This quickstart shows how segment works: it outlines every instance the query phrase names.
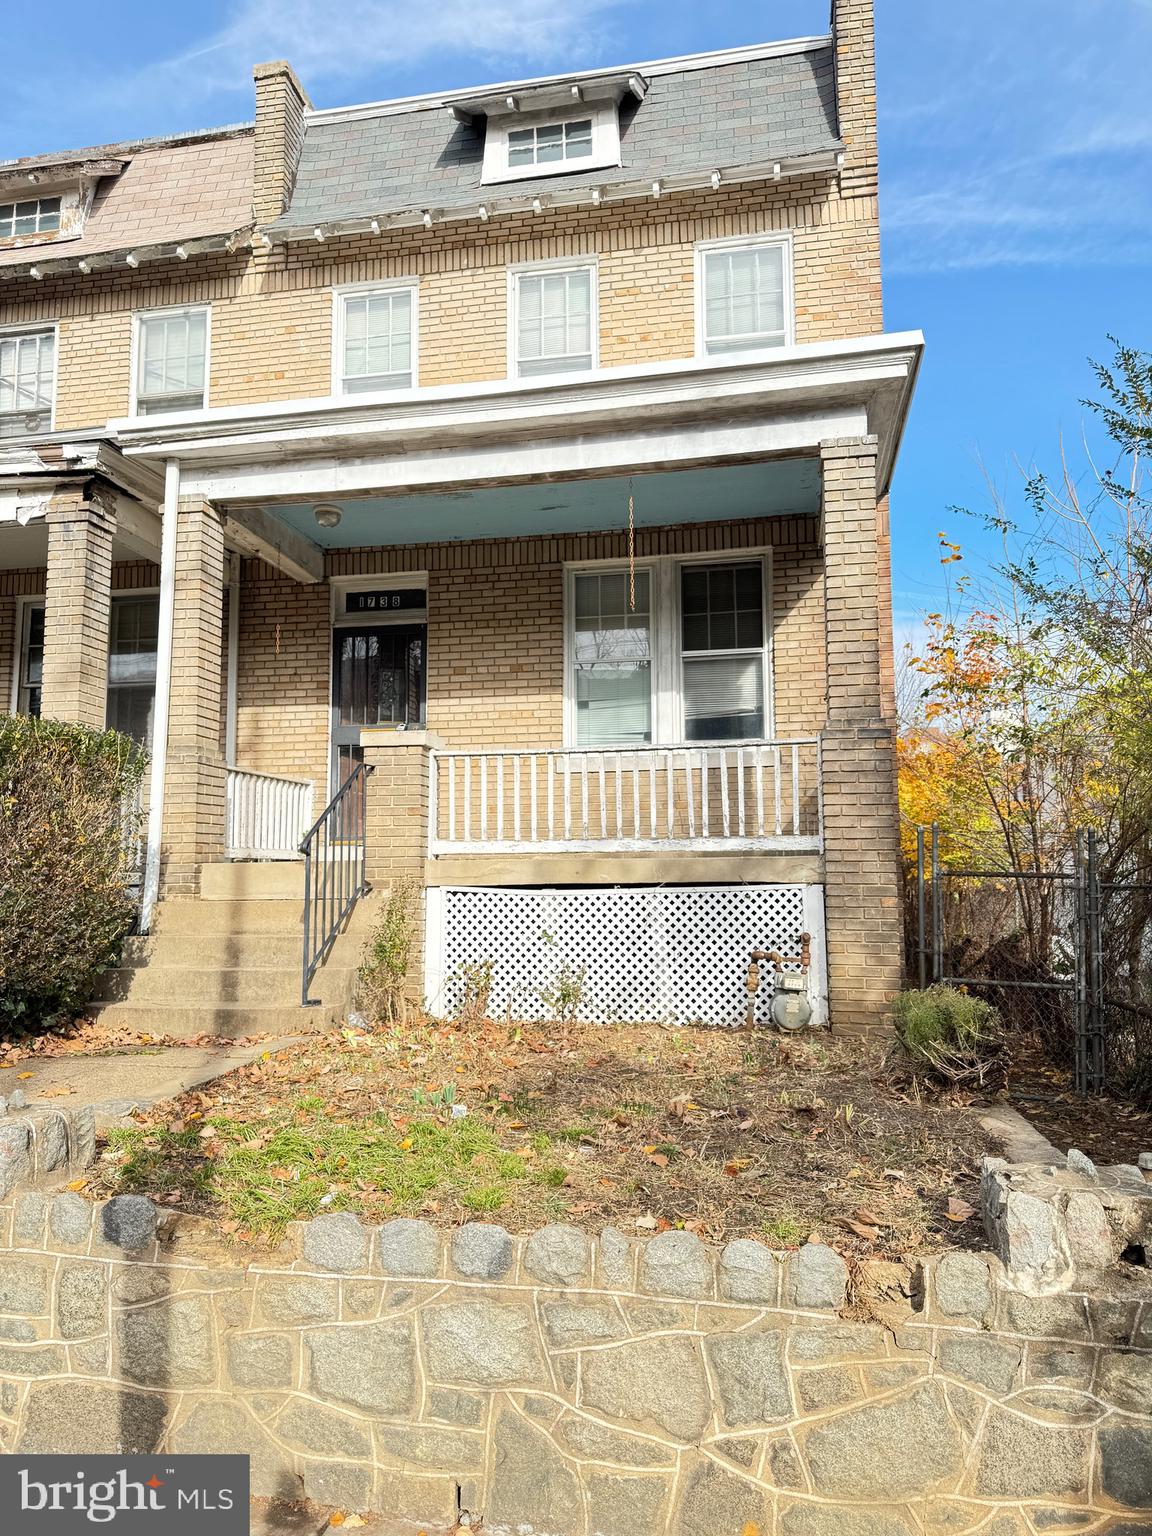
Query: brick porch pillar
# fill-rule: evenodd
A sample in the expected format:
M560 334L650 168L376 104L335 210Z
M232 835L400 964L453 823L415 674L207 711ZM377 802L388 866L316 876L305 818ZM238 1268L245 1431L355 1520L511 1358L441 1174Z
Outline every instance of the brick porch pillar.
M361 731L365 762L374 770L368 782L366 804L366 845L367 879L378 889L389 887L398 879L409 876L416 884L416 936L408 980L408 995L418 1003L423 997L425 920L424 875L428 846L432 777L432 752L440 740L427 732Z
M886 667L881 653L889 635L882 611L887 589L881 573L881 528L876 489L876 438L870 437L822 443L825 619L827 652L827 715L823 736L826 903L830 1014L834 1028L855 1030L882 1025L888 1002L903 982L903 945L894 736L886 701Z
M103 729L106 718L114 510L97 495L79 488L56 493L47 513L48 540L43 673L41 712L46 717Z
M221 859L225 850L225 794L226 772L222 738L223 604L226 575L226 561L221 520L211 505L195 499L181 501L177 520L172 671L165 787L163 893L168 896L197 894L201 864Z

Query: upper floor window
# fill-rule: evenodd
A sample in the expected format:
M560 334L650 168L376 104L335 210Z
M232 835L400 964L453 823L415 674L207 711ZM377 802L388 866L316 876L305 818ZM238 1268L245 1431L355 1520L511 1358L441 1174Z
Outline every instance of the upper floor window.
M597 364L597 295L595 262L587 262L538 268L512 269L510 276L510 374L523 377L593 369Z
M41 434L52 429L55 382L55 329L0 334L0 439Z
M617 166L621 161L618 109L612 100L574 108L536 112L501 113L487 118L482 179L484 184Z
M697 285L698 297L698 350L708 356L788 345L792 340L793 326L790 245L787 239L757 239L722 242L698 247Z
M59 231L61 219L61 198L57 196L9 202L0 202L0 239L31 236L39 234Z
M135 414L143 415L202 409L205 405L209 339L209 310L205 307L166 310L137 314L136 357L134 399Z
M336 334L334 352L334 393L369 392L412 387L416 377L416 284L407 282L378 288L342 291L336 294Z

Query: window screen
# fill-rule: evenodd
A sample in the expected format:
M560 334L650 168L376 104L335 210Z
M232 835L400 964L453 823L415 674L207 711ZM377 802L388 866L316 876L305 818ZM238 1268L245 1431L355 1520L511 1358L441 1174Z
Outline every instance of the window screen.
M729 565L705 565L681 569L682 683L685 739L692 741L726 741L762 738L764 731L765 634L764 630L763 565L760 561Z
M629 607L628 572L618 571L577 574L574 579L573 656L575 671L576 744L580 746L643 744L652 740L651 600L649 571L640 569L635 575L635 608Z
M199 409L204 406L207 344L207 311L202 309L140 316L138 337L137 414L151 414Z
M53 330L0 336L0 439L38 434L50 430L55 376L55 338Z
M715 353L783 345L787 338L785 307L784 248L780 243L765 246L706 251L703 259L705 351Z
M520 376L530 376L573 370L587 370L593 366L592 314L592 272L588 267L564 271L519 274L517 280L517 366Z
M344 303L343 389L347 393L411 387L413 381L413 296L409 288L377 293L345 296Z

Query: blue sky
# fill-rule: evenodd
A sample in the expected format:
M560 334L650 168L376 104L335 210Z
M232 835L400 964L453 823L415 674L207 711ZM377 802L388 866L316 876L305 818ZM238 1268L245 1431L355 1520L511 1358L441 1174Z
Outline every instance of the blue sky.
M1078 439L1085 418L1079 401L1092 387L1086 359L1108 354L1107 333L1152 348L1152 89L1152 0L877 0L887 328L923 328L928 338L927 362L893 492L895 606L905 628L939 597L938 529L981 551L980 531L947 511L952 504L987 507L989 482L1016 504L1020 463L1053 462L1061 439ZM251 114L250 66L259 59L289 57L320 107L562 68L572 69L821 32L827 27L828 0L631 0L439 0L428 6L405 0L201 0L194 6L139 0L18 5L11 0L4 22L5 88L0 97L0 158L247 119ZM59 57L62 42L73 65L46 90L44 60Z

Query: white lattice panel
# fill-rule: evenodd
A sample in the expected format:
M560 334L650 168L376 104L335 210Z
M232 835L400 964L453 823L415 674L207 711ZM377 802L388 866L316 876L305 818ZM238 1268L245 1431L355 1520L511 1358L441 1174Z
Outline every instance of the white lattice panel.
M747 957L755 948L797 954L802 931L813 938L812 993L818 1022L825 1018L823 893L821 886L777 885L552 889L498 888L429 889L427 993L435 1011L452 1012L462 999L461 969L488 960L494 967L489 1013L525 1017L545 1012L540 991L549 989L564 965L585 973L579 1016L593 1023L660 1021L732 1027L745 1022ZM767 1023L772 994L770 967L763 967L757 1021Z

